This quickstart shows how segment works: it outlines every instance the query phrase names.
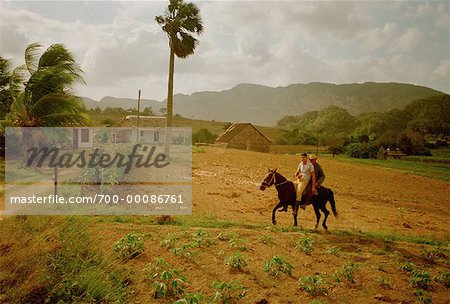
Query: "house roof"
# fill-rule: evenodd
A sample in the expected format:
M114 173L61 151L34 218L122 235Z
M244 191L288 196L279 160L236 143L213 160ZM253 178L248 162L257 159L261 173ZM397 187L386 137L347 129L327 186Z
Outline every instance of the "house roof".
M219 135L217 139L216 138L216 142L221 142L226 143L230 141L238 134L247 127L249 126L253 128L258 133L270 143L271 143L271 140L269 139L250 123L235 123L229 127L226 131Z

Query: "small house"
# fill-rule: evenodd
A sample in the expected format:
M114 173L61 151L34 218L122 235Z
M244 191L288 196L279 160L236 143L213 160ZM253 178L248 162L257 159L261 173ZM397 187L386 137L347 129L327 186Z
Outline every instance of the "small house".
M247 150L262 152L269 152L269 146L271 143L271 141L255 127L250 123L235 123L232 125L216 139L216 143L223 145L228 148L232 148L236 149Z

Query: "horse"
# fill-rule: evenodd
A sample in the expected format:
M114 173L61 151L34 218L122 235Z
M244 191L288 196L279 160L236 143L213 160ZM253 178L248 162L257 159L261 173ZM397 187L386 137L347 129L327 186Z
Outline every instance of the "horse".
M323 229L328 229L326 222L330 213L326 207L326 204L329 200L333 214L336 218L340 218L336 208L333 191L330 189L322 186L318 188L318 194L313 196L309 194L302 195L302 201L296 201L296 188L293 182L288 180L282 175L275 171L278 169L268 169L268 172L266 176L263 180L259 188L263 191L268 188L274 185L278 193L279 203L274 208L272 212L272 223L276 225L276 221L275 214L278 209L287 206L291 206L293 210L294 226L298 225L297 219L298 211L300 204L308 201L312 202L316 216L316 223L314 229L317 229L321 217L320 210L324 213L325 217L322 223Z

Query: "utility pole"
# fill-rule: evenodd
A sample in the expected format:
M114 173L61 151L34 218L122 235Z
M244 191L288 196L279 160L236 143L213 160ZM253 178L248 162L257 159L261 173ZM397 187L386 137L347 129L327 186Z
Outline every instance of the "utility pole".
M140 101L141 93L141 89L139 89L138 93L137 110L137 138L136 143L139 143L139 136L140 134L139 135L140 130L139 132L140 120Z

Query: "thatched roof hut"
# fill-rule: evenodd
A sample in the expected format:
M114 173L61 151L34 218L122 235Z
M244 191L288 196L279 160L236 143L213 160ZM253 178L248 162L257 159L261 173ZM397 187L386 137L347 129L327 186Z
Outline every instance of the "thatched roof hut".
M232 148L245 150L249 150L261 152L268 152L271 141L263 134L258 130L250 123L235 123L232 125L216 139L216 143L222 144L228 148Z

